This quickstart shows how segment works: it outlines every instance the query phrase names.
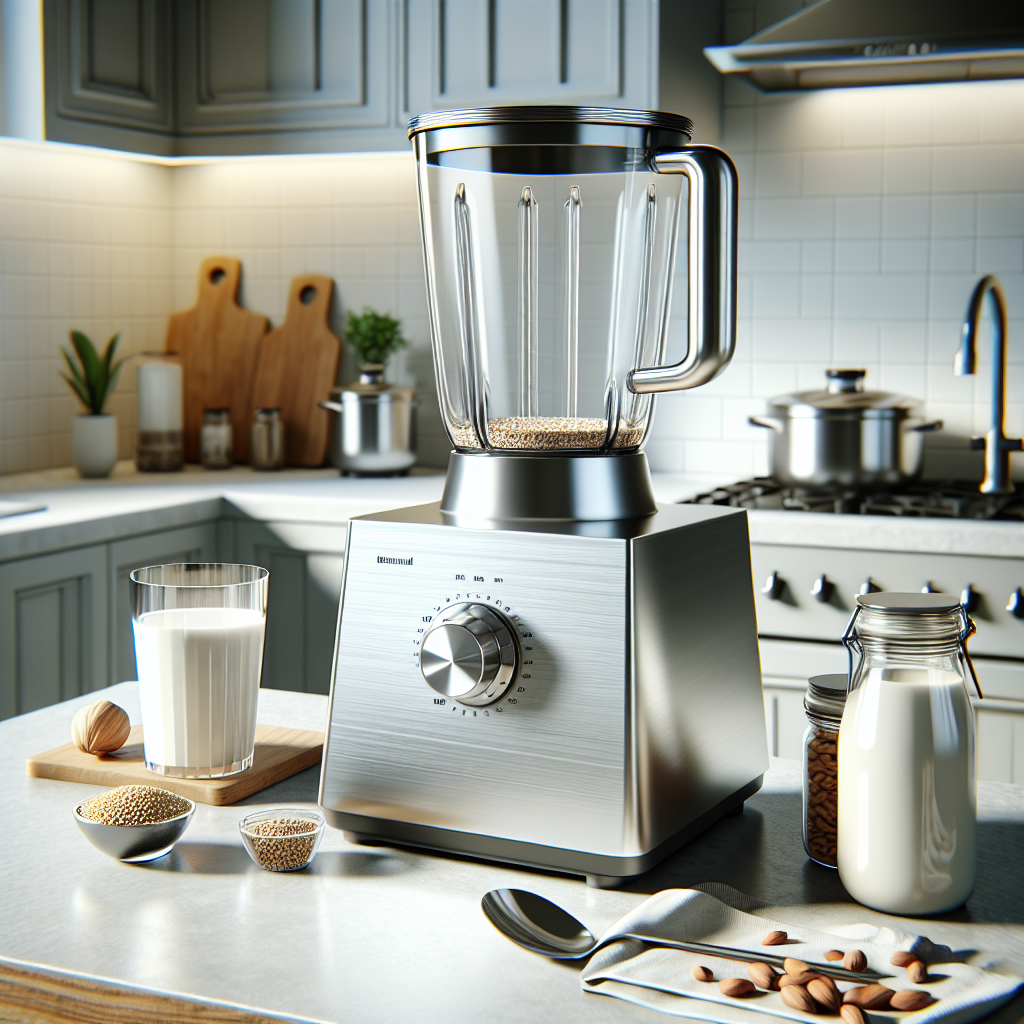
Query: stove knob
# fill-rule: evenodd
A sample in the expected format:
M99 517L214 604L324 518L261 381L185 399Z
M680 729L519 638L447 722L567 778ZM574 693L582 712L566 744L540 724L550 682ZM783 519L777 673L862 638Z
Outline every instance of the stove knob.
M924 584L921 588L921 593L936 593L941 592L929 581Z
M510 687L515 677L518 661L518 652L514 627L501 613L485 605L474 603L460 603L446 610L425 635L421 646L420 667L425 680L436 692L469 706L477 707L491 704L501 699Z
M882 588L869 576L859 589L859 594L864 595L880 592Z
M1024 593L1018 586L1010 596L1006 609L1015 617L1019 619L1024 619Z
M833 583L827 579L827 577L823 572L815 581L812 587L811 594L819 603L828 603L833 595L835 587Z
M786 585L785 581L779 574L776 569L768 576L764 585L761 589L761 593L767 596L770 600L775 601L780 599L784 590Z
M971 583L962 590L960 597L960 604L968 614L973 613L978 605L980 596Z

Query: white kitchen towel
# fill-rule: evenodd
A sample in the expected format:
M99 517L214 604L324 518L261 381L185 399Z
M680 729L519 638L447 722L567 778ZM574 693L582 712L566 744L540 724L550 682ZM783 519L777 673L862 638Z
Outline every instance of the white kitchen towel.
M916 988L927 990L939 1001L902 1019L909 1022L955 1024L976 1022L1009 1000L1024 980L954 961L952 951L923 937L871 925L855 925L828 932L786 923L761 913L756 916L749 912L769 906L721 883L709 883L693 889L666 890L649 898L617 923L601 939L632 933L649 937L701 942L823 963L826 950L858 948L865 953L870 968L891 976L880 981L893 989ZM809 1015L785 1006L777 992L761 992L743 1000L722 996L717 981L729 977L748 977L746 963L675 950L652 948L637 940L625 939L598 950L582 973L583 992L613 996L669 1014L725 1024L747 1024L765 1013L793 1021L820 1022L820 1015ZM904 969L892 967L888 959L897 950L911 950L929 966L929 980L920 986L910 982ZM768 931L785 930L790 936L787 945L766 948L759 941ZM712 983L698 982L690 973L697 963L710 967L716 977ZM838 981L840 991L855 987L853 983Z

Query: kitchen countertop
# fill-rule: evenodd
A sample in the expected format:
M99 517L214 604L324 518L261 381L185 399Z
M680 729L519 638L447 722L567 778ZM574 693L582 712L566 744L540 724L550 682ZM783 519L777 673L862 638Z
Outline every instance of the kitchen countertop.
M25 777L24 758L66 742L75 710L102 695L122 705L138 721L137 686L123 684L0 723L0 886L0 1001L13 968L39 973L73 999L86 997L70 987L81 974L129 986L251 1008L262 1015L300 1021L405 1022L655 1022L653 1012L620 1001L581 994L577 966L556 963L514 947L483 918L478 900L499 885L531 889L550 897L600 932L653 891L721 880L774 904L780 919L825 928L866 921L918 932L954 948L978 950L993 965L1024 975L1024 891L1019 870L1024 860L1024 788L995 783L979 784L979 881L964 909L925 922L888 917L851 903L834 872L806 861L800 841L799 764L776 759L743 815L723 820L645 876L614 892L589 889L578 879L404 849L353 846L329 827L311 869L291 874L266 874L249 861L238 840L237 821L256 806L314 805L319 771L312 768L232 807L198 806L189 829L170 855L148 865L124 866L89 846L74 824L70 808L100 788ZM303 728L323 728L327 698L265 689L260 694L259 721ZM1023 1019L1024 995L989 1019L1006 1023Z
M439 500L444 479L440 470L419 470L403 478L343 478L330 468L262 473L243 467L211 472L191 465L182 474L138 474L131 462L121 462L108 481L81 480L72 468L0 477L0 493L8 500L46 502L47 510L0 518L0 560L19 558L217 518L231 512L253 519L329 524L342 522L352 516ZM1024 530L1019 523L826 514L752 510L749 516L752 543L875 550L912 551L995 557L1024 557ZM708 479L672 473L651 474L658 501L677 502L708 488Z

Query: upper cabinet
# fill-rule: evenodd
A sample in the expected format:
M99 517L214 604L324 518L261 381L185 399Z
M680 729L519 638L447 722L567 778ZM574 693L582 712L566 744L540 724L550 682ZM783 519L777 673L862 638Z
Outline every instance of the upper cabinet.
M168 155L369 151L405 149L407 118L425 110L515 104L563 104L647 108L669 107L663 82L678 53L705 65L698 46L717 41L718 0L648 0L44 0L46 135L47 139ZM665 46L664 25L682 14L702 25L698 34L690 20L676 47ZM717 78L708 65L710 89L718 89Z

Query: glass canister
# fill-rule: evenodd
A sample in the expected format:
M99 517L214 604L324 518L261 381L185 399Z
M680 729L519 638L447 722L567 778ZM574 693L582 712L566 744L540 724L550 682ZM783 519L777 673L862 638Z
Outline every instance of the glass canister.
M280 408L257 408L254 412L253 422L251 428L250 463L254 469L269 471L283 469L285 459L284 428Z
M200 433L200 459L203 466L208 469L230 468L233 462L233 440L232 425L230 421L230 410L226 408L204 409L204 418Z
M851 656L850 684L838 742L838 870L846 890L858 901L882 912L912 915L942 913L963 905L974 889L976 869L976 808L974 716L968 689L982 697L964 642L976 629L956 597L944 594L903 594L883 592L860 596L843 640Z
M836 848L837 836L837 740L847 693L848 678L847 674L827 674L810 677L804 703L808 726L804 734L803 775L803 845L808 856L817 863L832 868L837 866Z
M136 462L138 470L142 472L158 472L181 471L183 463L183 383L182 368L176 353L143 353L144 361L137 368L137 428L138 432Z

